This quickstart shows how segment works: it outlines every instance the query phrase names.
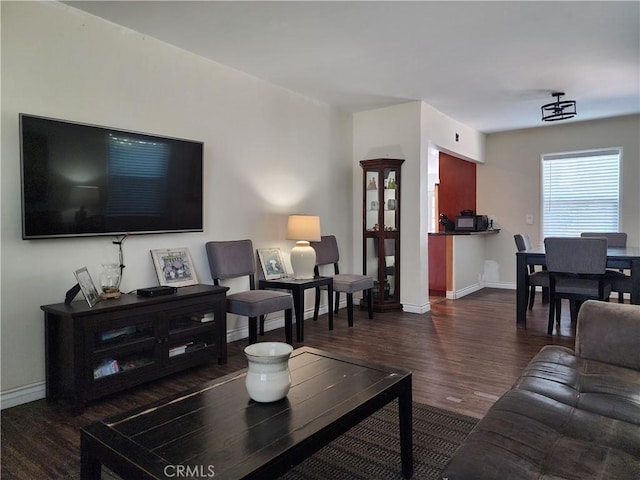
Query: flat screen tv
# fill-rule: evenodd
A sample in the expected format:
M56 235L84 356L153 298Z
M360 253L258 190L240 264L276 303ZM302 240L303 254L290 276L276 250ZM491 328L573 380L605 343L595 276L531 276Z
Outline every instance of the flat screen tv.
M203 231L203 142L159 136L24 114L20 114L20 123L23 239L153 233L186 232Z

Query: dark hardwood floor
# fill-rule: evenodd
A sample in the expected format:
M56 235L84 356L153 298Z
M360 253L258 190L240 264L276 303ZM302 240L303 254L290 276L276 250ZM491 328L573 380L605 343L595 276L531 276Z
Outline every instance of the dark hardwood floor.
M553 343L573 347L574 330L568 318L568 308L564 308L562 324L559 335L546 335L547 307L537 298L533 311L528 312L527 329L515 327L515 290L485 289L454 301L432 297L432 312L420 315L400 312L376 313L373 320L368 319L365 311L355 310L355 328L348 328L344 308L335 319L335 329L328 332L326 314L316 322L305 320L305 345L410 369L413 373L413 399L417 401L479 418L483 416L496 399L510 387L526 364L542 346ZM3 479L51 479L74 478L70 473L79 471L79 428L94 421L149 403L203 382L246 367L243 351L245 340L229 344L229 360L225 366L213 364L170 377L90 404L80 416L72 416L63 405L42 400L3 410L1 416L1 475ZM268 332L260 340L284 341L284 328Z

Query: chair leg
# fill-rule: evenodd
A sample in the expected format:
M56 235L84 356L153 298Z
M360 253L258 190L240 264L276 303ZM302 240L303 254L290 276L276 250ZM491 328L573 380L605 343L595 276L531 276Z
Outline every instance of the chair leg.
M339 302L340 294L339 292L334 290L335 294L335 308L334 310L335 314L338 314L339 308ZM329 308L331 302L329 300Z
M549 302L549 287L542 287L542 303L544 304L548 304Z
M532 310L534 304L535 296L535 290L536 288L533 284L530 288L529 298L528 309L531 310Z
M367 299L368 313L368 317L369 319L373 319L373 290L368 288L367 293Z
M265 330L264 331L265 319L265 315L261 315L259 318L259 334L262 336L264 336Z
M258 319L255 317L249 317L249 321L248 319L249 325L249 344L252 344L257 342Z
M285 309L285 337L287 343L293 346L293 336L292 317L293 319L292 309Z
M556 303L560 301L552 298L549 303L548 322L548 332L547 330L548 335L551 335L553 331L554 318L555 318Z
M321 292L320 288L316 287L315 292L315 303L313 320L316 322L319 314L320 300L320 292ZM330 304L330 300L329 298L329 302Z
M347 305L348 321L348 325L349 327L353 327L353 294L351 293L347 293Z
M577 316L582 303L582 302L576 300L572 300L571 302L570 300L570 313L571 323L574 324L577 322Z
M622 292L618 292L618 303L624 303L624 293Z

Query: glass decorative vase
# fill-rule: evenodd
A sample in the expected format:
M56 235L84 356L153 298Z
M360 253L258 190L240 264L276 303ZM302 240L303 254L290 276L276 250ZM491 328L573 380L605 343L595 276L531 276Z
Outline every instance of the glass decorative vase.
M260 342L247 346L244 350L248 363L248 370L245 383L250 398L257 402L266 403L278 401L286 397L291 385L291 377L288 362L294 347L286 343L276 342Z
M114 298L119 298L121 294L119 289L120 283L120 268L118 264L103 264L100 279L101 290L102 290L101 296L103 299Z

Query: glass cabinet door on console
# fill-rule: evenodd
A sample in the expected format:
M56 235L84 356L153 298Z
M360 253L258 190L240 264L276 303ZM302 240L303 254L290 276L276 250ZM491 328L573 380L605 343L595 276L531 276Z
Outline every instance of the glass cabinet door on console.
M400 217L401 166L404 161L400 159L371 159L360 162L363 172L363 273L374 278L373 300L374 310L381 311L401 309L400 298Z
M80 301L42 306L45 316L46 397L49 401L60 398L71 404L73 410L79 414L87 402L217 359L219 364L227 363L226 337L226 287L206 285L183 286L172 295L149 297L139 296L134 293L100 302L92 307L87 307L86 302Z

